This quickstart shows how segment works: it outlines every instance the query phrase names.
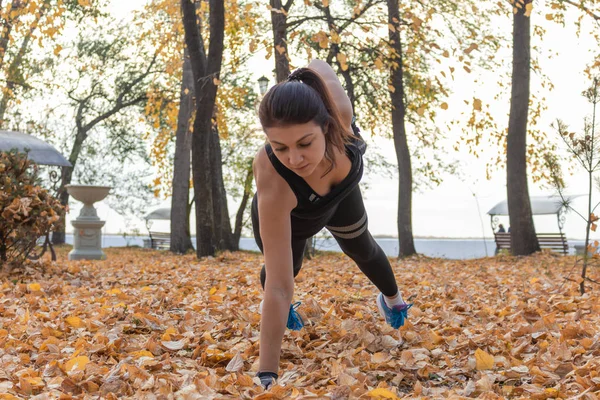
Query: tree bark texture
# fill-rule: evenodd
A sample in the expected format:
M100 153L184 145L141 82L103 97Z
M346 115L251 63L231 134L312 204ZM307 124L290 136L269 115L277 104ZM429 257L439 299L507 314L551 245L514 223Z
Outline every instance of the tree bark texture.
M212 118L218 86L218 81L222 63L224 40L224 0L210 0L209 29L210 33L208 54L206 53L201 32L201 19L197 18L195 4L188 0L181 0L186 45L189 52L192 67L196 97L196 104L194 126L194 131L192 137L192 167L196 212L196 253L198 257L214 255L216 250L217 243L214 236L214 203L218 201L217 193L214 193L211 177L211 163L215 161L211 156L211 140L213 129Z
M416 254L412 230L412 169L405 125L405 111L403 77L402 48L400 37L400 21L398 0L387 0L390 45L393 50L393 61L397 63L397 68L390 64L391 83L395 90L390 92L392 107L392 120L394 144L397 156L399 179L398 217L397 221L399 241L399 257L404 257Z
M216 241L217 250L225 249L234 251L238 251L239 243L234 243L229 213L228 208L226 191L224 185L222 166L222 156L220 144L220 139L217 127L214 124L211 134L211 162L210 166L211 170L213 198L214 216L213 222L214 224L213 229Z
M241 202L236 215L234 230L233 235L233 242L239 245L243 223L244 213L247 207L249 199L252 195L253 167L252 169L253 160L251 158L248 163L248 167L247 172L244 183L244 191Z
M85 141L88 135L86 131L78 130L69 157L69 161L72 166L70 167L62 167L61 182L58 194L58 198L63 208L68 206L70 196L66 190L65 186L71 183L73 172L75 168ZM66 221L66 213L63 211L60 219L56 225L56 229L52 234L52 243L56 245L65 243Z
M511 235L511 250L514 255L528 255L540 250L534 226L528 189L527 176L526 150L527 126L530 91L530 17L525 15L526 4L530 4L533 0L525 0L525 4L513 15L513 64L510 111L507 141L507 195Z
M270 0L271 10L271 18L274 42L273 40L274 49L273 47L275 61L276 79L278 83L286 80L290 73L290 68L288 56L287 33L287 14L294 0L288 0L284 6L281 0Z
M173 188L171 207L170 232L171 234L170 251L179 254L184 254L189 250L193 249L190 232L190 220L188 211L189 197L189 185L191 173L190 169L192 133L190 129L191 118L194 107L194 84L190 58L187 49L184 54L182 81L180 97L180 105L178 116L172 188Z

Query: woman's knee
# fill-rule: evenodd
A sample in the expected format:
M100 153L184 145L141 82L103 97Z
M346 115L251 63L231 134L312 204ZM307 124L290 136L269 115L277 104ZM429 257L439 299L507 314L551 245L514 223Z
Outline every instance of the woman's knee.
M362 241L356 241L353 243L348 243L341 246L343 252L356 262L358 264L369 263L378 258L381 252L383 252L378 244L370 237L370 240Z

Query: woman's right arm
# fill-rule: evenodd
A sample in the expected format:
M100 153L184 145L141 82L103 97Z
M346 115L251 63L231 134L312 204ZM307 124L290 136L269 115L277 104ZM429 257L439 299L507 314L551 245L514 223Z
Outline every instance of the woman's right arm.
M297 203L295 196L287 183L273 168L263 148L255 158L254 171L257 188L259 224L265 262L266 278L264 293L264 300L261 317L259 371L278 373L281 346L294 290L294 283L291 241L291 228L290 213Z

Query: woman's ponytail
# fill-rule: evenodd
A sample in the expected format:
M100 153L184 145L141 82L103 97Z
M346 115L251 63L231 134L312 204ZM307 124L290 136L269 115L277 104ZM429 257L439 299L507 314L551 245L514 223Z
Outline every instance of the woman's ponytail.
M332 148L336 148L341 152L345 152L345 144L349 142L353 136L352 132L343 124L340 112L333 100L330 92L319 74L308 68L299 68L289 75L288 79L271 88L262 100L259 111L259 116L263 129L275 126L282 126L307 123L312 121L319 125L325 134L326 146L325 157L331 162L331 166L326 173L330 172L335 165L335 153Z

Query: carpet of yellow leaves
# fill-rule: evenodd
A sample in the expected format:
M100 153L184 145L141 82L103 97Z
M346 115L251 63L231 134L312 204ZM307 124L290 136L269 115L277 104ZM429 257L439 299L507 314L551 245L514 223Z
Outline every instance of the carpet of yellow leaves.
M262 256L241 251L198 261L193 255L174 256L166 252L137 249L106 249L107 261L66 261L66 251L62 249L57 263L0 276L0 399L28 398L249 399L276 399L521 398L536 399L569 398L593 399L600 398L600 305L597 286L581 297L574 282L563 283L574 262L573 258L543 254L527 258L499 257L464 262L423 258L392 262L405 297L415 296L408 323L398 331L386 326L376 313L375 290L349 259L342 255L325 255L307 262L297 279L295 299L302 301L299 311L307 324L302 331L285 333L279 385L265 393L257 383L260 286L258 277Z

